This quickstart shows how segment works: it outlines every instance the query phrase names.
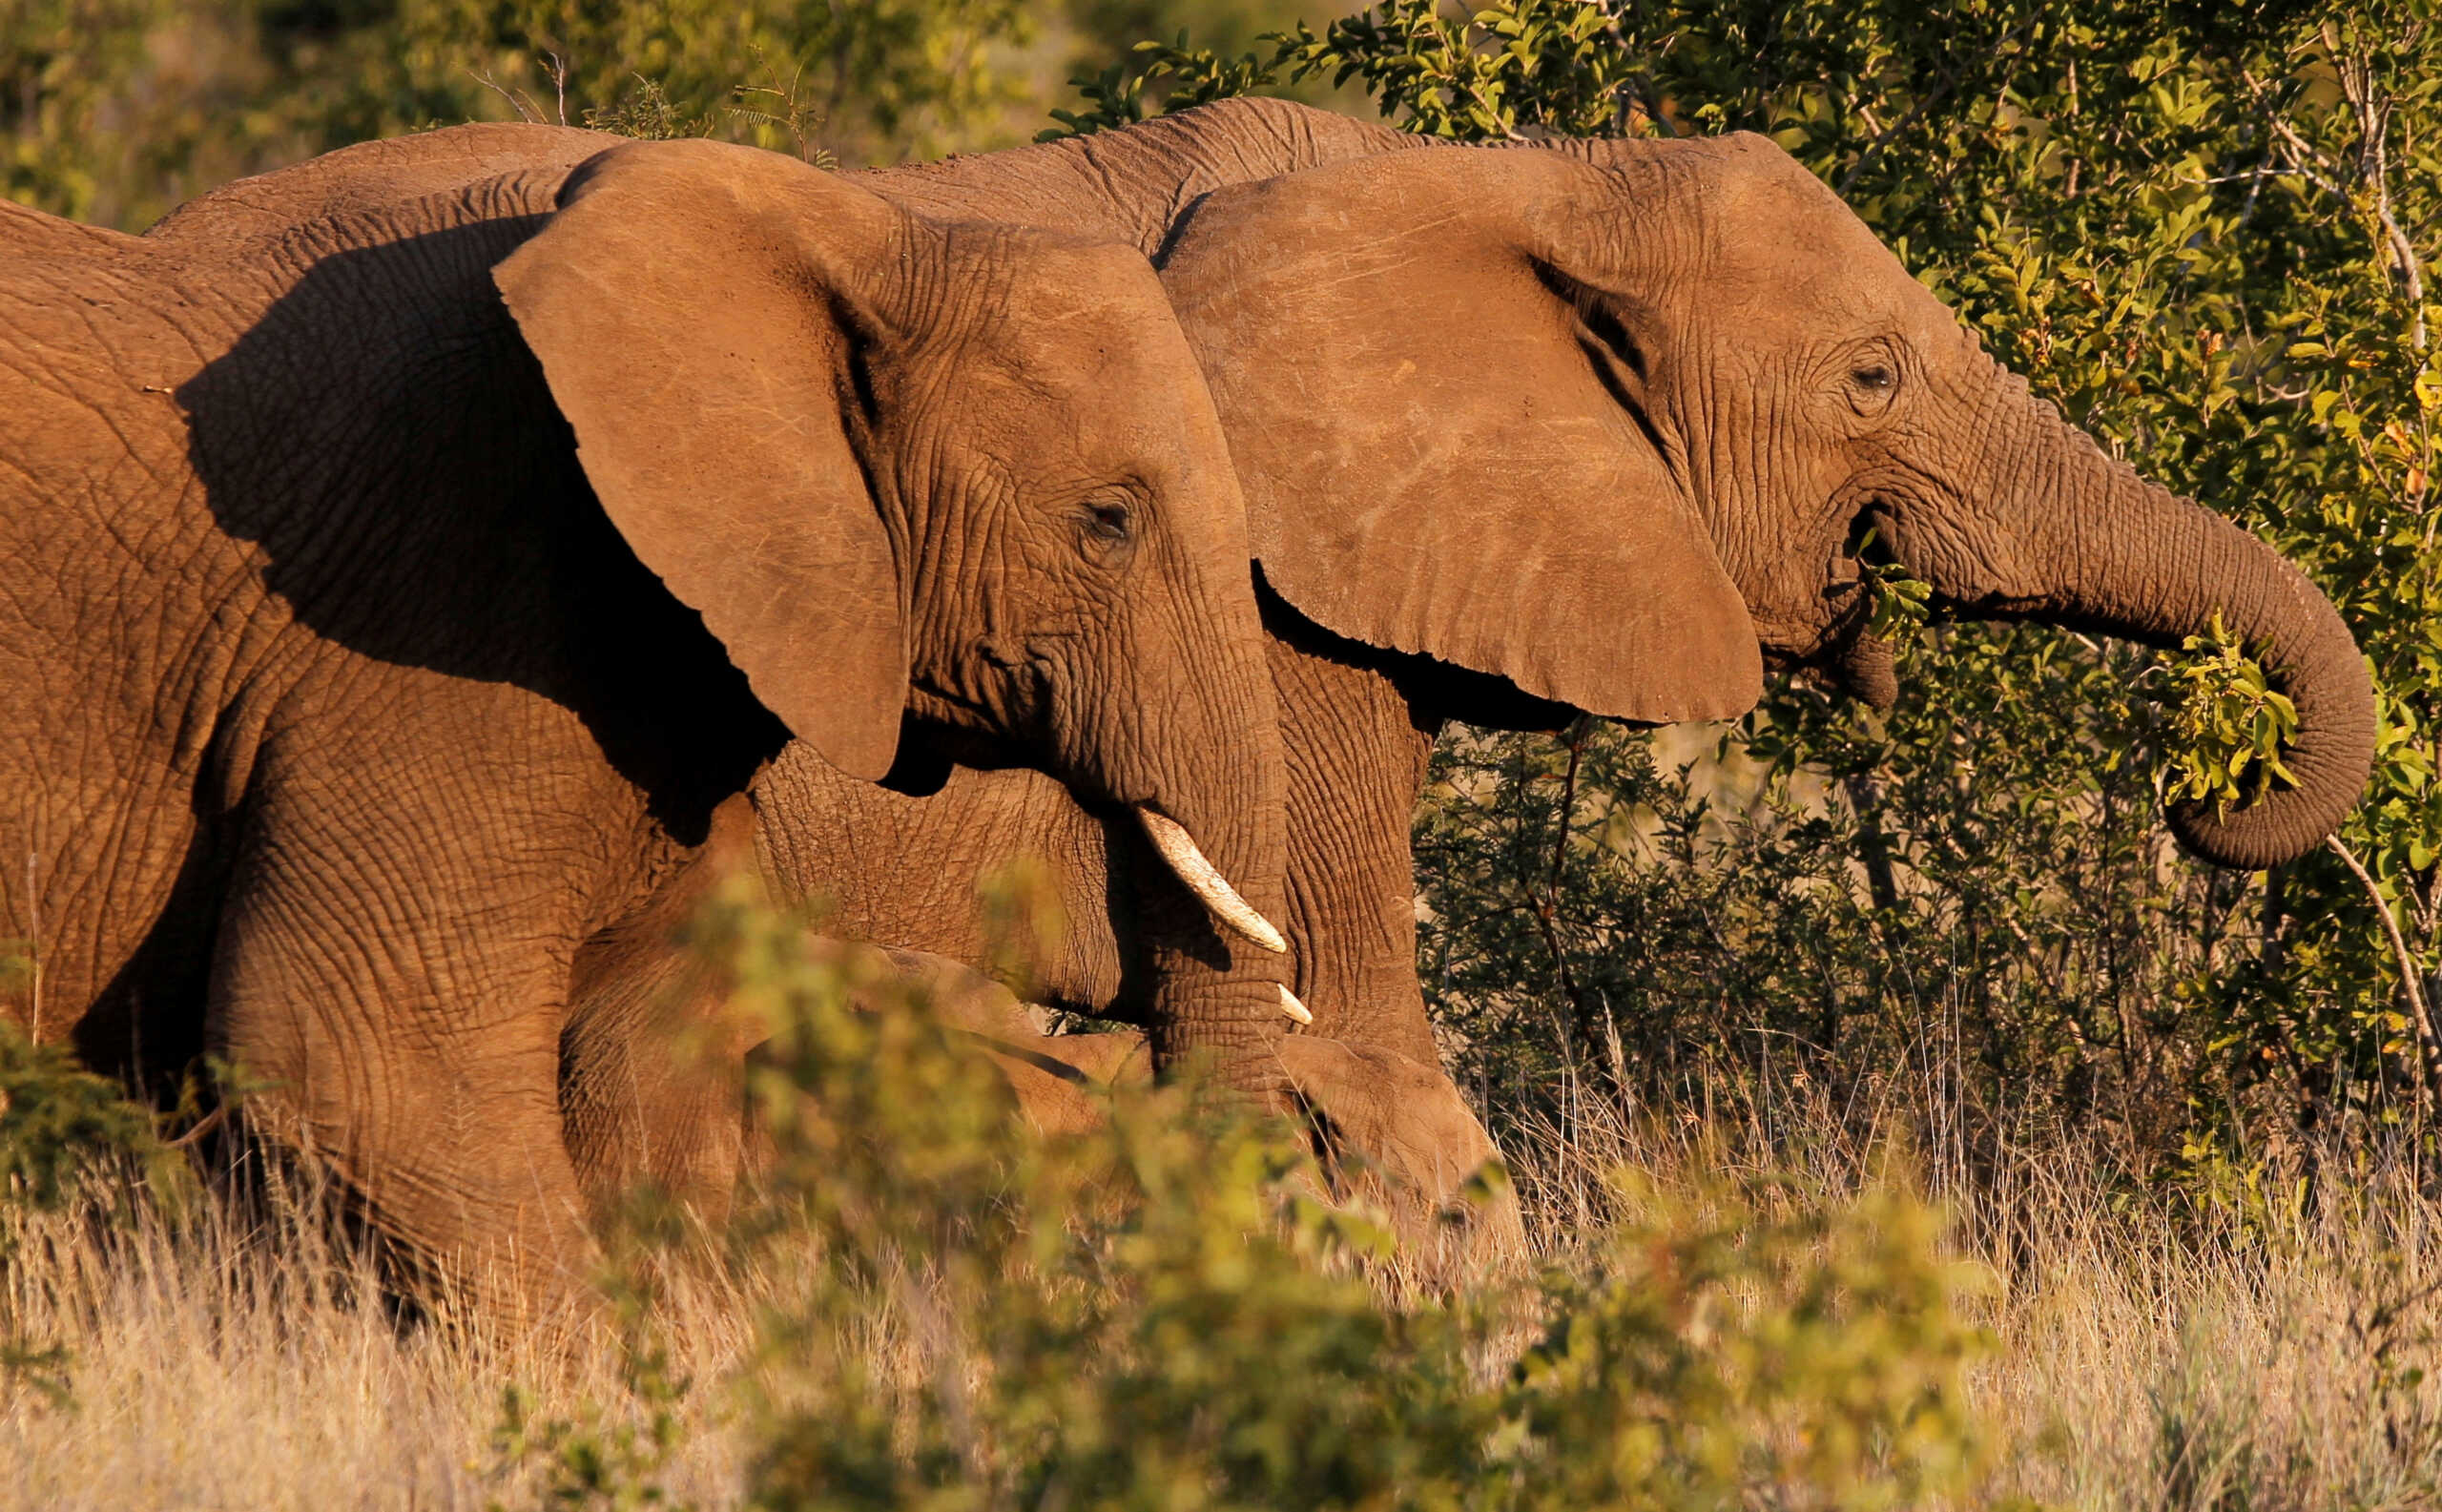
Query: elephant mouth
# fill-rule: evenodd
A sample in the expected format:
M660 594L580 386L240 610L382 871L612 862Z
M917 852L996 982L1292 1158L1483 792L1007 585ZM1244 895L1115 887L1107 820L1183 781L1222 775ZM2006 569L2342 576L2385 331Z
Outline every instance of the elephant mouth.
M1898 690L1894 653L1890 644L1862 625L1844 638L1823 665L1825 674L1837 689L1859 699L1877 712L1889 711L1897 701Z
M1898 564L1888 543L1888 525L1877 499L1869 498L1853 514L1845 541L1832 552L1820 591L1826 613L1813 647L1794 659L1833 690L1855 696L1876 711L1887 711L1895 703L1898 692L1892 646L1873 631L1875 609L1873 571Z

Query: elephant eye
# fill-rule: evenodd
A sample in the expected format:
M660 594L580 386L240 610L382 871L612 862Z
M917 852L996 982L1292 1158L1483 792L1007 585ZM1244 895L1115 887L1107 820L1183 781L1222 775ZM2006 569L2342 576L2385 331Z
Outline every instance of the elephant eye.
M1853 362L1848 372L1847 397L1851 408L1861 416L1873 416L1889 404L1898 385L1898 374L1895 364L1884 358L1869 357Z
M1133 530L1132 512L1127 503L1116 501L1095 501L1084 506L1083 529L1089 544L1106 549L1127 545L1132 538Z

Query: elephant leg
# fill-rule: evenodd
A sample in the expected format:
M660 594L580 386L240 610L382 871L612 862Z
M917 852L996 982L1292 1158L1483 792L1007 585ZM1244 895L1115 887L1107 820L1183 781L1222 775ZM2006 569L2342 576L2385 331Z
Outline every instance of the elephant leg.
M342 1209L383 1237L403 1276L512 1330L578 1320L590 1306L584 1275L591 1252L574 1170L561 1137L556 1079L578 895L536 857L485 848L465 835L419 834L411 817L365 827L364 794L309 782L260 801L239 852L216 949L208 1018L213 1046L252 1090L238 1108L247 1131L333 1178Z
M607 1222L627 1197L646 1189L678 1202L709 1224L719 1225L730 1212L743 1158L740 1121L744 1057L755 1038L726 1020L727 984L718 966L690 942L687 932L713 893L730 878L754 875L754 813L741 794L715 810L707 846L633 917L587 940L575 958L569 1019L561 1046L560 1108L564 1138L593 1219Z
M644 1188L678 1201L708 1224L718 1225L732 1210L738 1179L765 1167L771 1151L741 1124L744 1072L761 1039L754 1028L722 1022L727 994L721 973L687 944L680 931L711 882L701 877L672 889L633 923L589 941L576 964L577 1005L563 1042L561 1105L566 1143L595 1221L607 1220L623 1199ZM876 950L894 969L859 992L855 1007L888 1012L903 1005L900 990L921 992L942 1021L992 1046L1039 1033L1016 997L988 978L946 958L817 937L808 942L810 954ZM699 874L719 869L716 862L690 869Z
M1077 1134L1100 1125L1104 1107L1094 1090L1116 1085L1141 1085L1152 1079L1152 1056L1147 1034L1141 1031L1001 1039L985 1043L1016 1098L1021 1115L1037 1129L1047 1134Z
M760 1045L752 1029L721 1022L726 996L720 973L684 942L682 927L715 881L752 858L751 845L725 807L705 858L631 924L590 940L576 963L577 1005L563 1042L561 1106L567 1145L590 1209L599 1222L641 1186L676 1199L708 1223L718 1225L732 1209L738 1180L767 1169L774 1153L760 1132L742 1120L744 1072ZM1099 1116L1075 1067L1026 1050L1043 1036L1026 1007L1007 988L961 963L924 952L875 946L817 935L807 943L813 954L872 952L891 968L876 978L862 972L851 1005L863 1011L903 1011L910 993L921 995L930 1011L998 1057L1026 1116L1045 1132L1084 1129Z
M592 1219L598 1225L611 1221L626 1199L647 1191L676 1201L708 1224L719 1225L730 1212L741 1161L739 1120L746 1045L721 1018L729 996L713 964L679 943L647 951L625 940L596 940L579 955L577 1005L562 1039L559 1105L563 1138Z

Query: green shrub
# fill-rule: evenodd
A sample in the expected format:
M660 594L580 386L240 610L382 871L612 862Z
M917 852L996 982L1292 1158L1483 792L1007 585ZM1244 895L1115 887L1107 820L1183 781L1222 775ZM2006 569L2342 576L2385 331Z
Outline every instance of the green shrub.
M64 1207L85 1182L108 1170L119 1174L131 1167L155 1191L174 1192L182 1186L183 1163L158 1139L155 1114L128 1101L119 1084L81 1069L70 1048L57 1043L36 1046L19 1025L0 1018L0 1207L15 1204L52 1212Z
M1328 1206L1295 1140L1185 1086L1109 1095L1106 1128L1048 1140L1025 1131L990 1060L893 986L882 963L808 948L795 921L728 905L710 933L737 974L736 1008L776 1031L750 1091L774 1159L733 1256L772 1296L736 1404L754 1446L747 1501L763 1507L1185 1509L1709 1507L1749 1501L1785 1506L1906 1506L1974 1494L1988 1459L1962 1394L1961 1370L1988 1346L1963 1311L1981 1288L1975 1272L1943 1256L1939 1218L1894 1180L1853 1201L1813 1202L1765 1183L1668 1193L1622 1175L1616 1223L1533 1280L1496 1280L1423 1298L1389 1282L1397 1256L1376 1220ZM558 1505L648 1505L666 1440L668 1377L650 1369L633 1411L537 1426L522 1405L503 1424L509 1455L548 1463Z
M138 1193L174 1211L190 1192L191 1175L177 1151L161 1143L155 1114L127 1101L117 1084L81 1070L71 1052L61 1044L38 1045L13 1022L0 1018L0 1271L8 1267L17 1244L17 1224L30 1213L65 1211L81 1194L99 1197L101 1210L125 1212L125 1202ZM0 1325L0 1399L13 1384L30 1388L57 1406L68 1405L70 1352L62 1345L11 1336L14 1331Z

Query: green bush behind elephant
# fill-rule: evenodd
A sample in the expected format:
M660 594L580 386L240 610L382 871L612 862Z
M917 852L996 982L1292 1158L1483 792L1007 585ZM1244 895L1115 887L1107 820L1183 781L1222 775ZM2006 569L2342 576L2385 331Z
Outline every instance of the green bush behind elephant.
M939 738L1036 762L1163 834L1218 919L1261 935L1281 907L1280 776L1238 492L1208 393L1144 256L1126 245L922 216L788 157L702 142L636 144L559 129L474 127L358 148L221 190L136 238L0 209L0 936L34 942L37 965L0 1004L38 1042L71 1041L91 1066L162 1080L209 1047L262 1087L241 1110L252 1132L329 1163L351 1205L409 1261L512 1317L569 1297L585 1253L582 1142L562 1137L562 1064L640 1032L633 998L602 987L746 846L746 785L787 738L861 780ZM1206 1049L1259 1086L1281 1018L1273 955L1244 963L1176 884L1146 927L1198 980L1162 1048Z

